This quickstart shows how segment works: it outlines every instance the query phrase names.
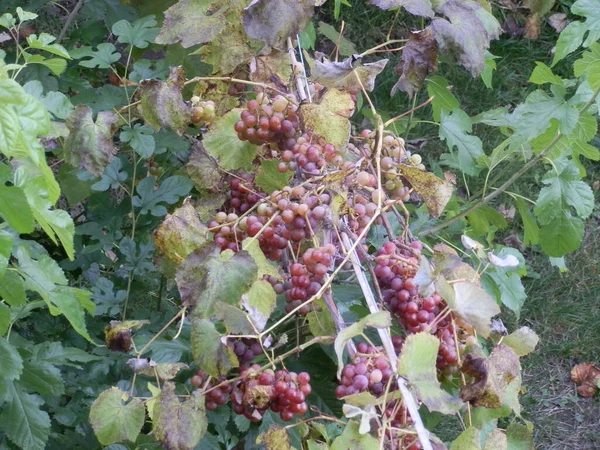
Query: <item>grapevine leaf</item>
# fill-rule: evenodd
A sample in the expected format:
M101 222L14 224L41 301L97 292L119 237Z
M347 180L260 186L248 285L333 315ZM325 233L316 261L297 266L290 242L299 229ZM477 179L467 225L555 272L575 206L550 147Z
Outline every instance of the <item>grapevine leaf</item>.
M97 50L93 52L92 47L83 47L72 50L70 55L75 59L79 59L87 57L92 58L80 62L79 65L89 68L109 69L113 63L117 62L121 57L120 53L116 52L116 48L113 44L107 43L102 43L97 46Z
M577 0L571 7L570 12L575 15L585 17L586 21L573 21L562 31L556 44L553 62L553 66L559 61L577 49L583 44L584 47L589 47L594 43L600 39L600 12L596 0Z
M435 336L422 332L407 337L402 348L402 352L398 361L398 373L407 379L411 387L415 389L418 398L432 411L436 411L446 414L453 414L460 408L461 402L442 389L437 379L436 366L436 361L439 345L439 341Z
M0 303L0 338L5 334L9 327L11 322L11 313L9 307L3 303ZM0 402L4 401L3 400L3 395L0 390Z
M168 77L166 81L153 80L142 80L139 85L138 93L140 100L139 110L146 124L157 130L161 128L172 129L181 135L191 122L192 114L192 108L183 101L182 92L185 80L185 71L181 65L170 69Z
M126 20L121 20L115 23L112 27L112 33L118 37L118 42L132 45L138 48L143 49L148 47L149 43L153 43L159 31L158 28L154 28L157 23L154 16L150 15L136 20L132 23Z
M143 401L137 398L131 398L128 403L130 395L116 387L112 387L100 394L93 403L90 410L90 422L98 440L103 445L108 445L125 440L135 442L139 434L144 423L145 415L145 409Z
M449 149L451 150L456 146L458 151L457 164L456 168L461 170L466 174L474 176L478 174L479 170L476 165L477 158L484 155L482 141L477 137L469 134L472 130L472 124L471 120L465 112L460 109L455 109L449 114L442 110L441 115L439 134L441 139L446 141Z
M279 190L288 185L292 172L288 171L283 173L279 172L278 168L279 160L263 160L259 169L254 183L261 188L265 192L269 194L276 190Z
M483 337L487 338L490 334L491 318L500 313L500 309L494 300L487 292L480 287L472 283L465 281L461 281L453 283L454 295L446 299L450 308L458 314L478 331Z
M316 135L324 138L325 142L332 144L338 149L344 149L349 141L351 128L349 118L353 115L355 104L348 92L343 92L337 89L330 89L325 94L322 99L320 104L309 103L301 106L300 111L305 128L312 131Z
M564 86L563 80L558 76L553 73L550 67L545 64L541 62L537 61L536 66L532 73L530 77L529 82L540 85L547 83L555 84L560 86Z
M307 315L309 330L313 336L333 336L336 332L335 323L324 301L320 299L313 303L314 307Z
M376 439L368 433L364 434L360 434L359 429L359 423L355 421L348 421L341 435L336 438L331 445L330 450L370 450L379 448L379 441Z
M420 89L427 76L431 73L437 71L437 45L431 28L428 27L421 31L411 33L402 53L401 60L398 65L394 68L394 72L400 75L400 78L392 88L391 95L393 96L399 90L406 92L409 98L412 98Z
M212 188L220 181L221 177L218 169L218 165L214 158L208 154L201 141L194 146L187 165L186 166L186 172L191 179L193 180L197 187L204 189L208 189Z
M491 230L493 226L498 229L503 229L507 228L508 224L505 218L495 209L484 205L467 215L467 218L472 228L475 235L480 236L486 235Z
M226 375L232 369L238 367L239 363L235 354L231 348L221 342L221 336L215 327L213 323L205 319L192 318L191 335L192 354L195 362L204 371L208 374L215 377Z
M534 442L531 430L527 426L516 423L511 423L508 427L506 431L508 443L508 450L534 450Z
M330 25L324 22L320 21L318 25L318 32L328 38L332 42L337 45L339 50L339 54L343 56L350 56L357 53L355 45L347 39L340 35L340 32ZM288 64L289 67L289 61Z
M480 430L472 426L461 433L452 443L449 450L480 450Z
M155 142L152 128L138 123L133 126L135 127L124 126L122 131L119 137L122 142L130 144L131 148L143 158L150 158L153 154L155 150Z
M524 231L524 235L523 242L525 246L536 245L539 241L540 230L535 218L531 212L526 205L524 200L519 198L515 198L515 203L523 224Z
M101 176L106 166L110 163L117 151L112 141L113 135L117 129L118 117L115 113L108 111L99 112L95 122L92 118L92 110L87 106L78 104L66 121L66 125L70 132L64 144L65 161L71 165L85 170L97 176Z
M232 110L219 119L213 124L208 132L203 136L203 143L208 153L219 160L222 168L228 170L238 169L249 165L256 156L256 146L246 141L240 141L234 128L235 123L240 120L241 108L237 108Z
M432 8L432 0L370 0L370 4L371 4L385 10L401 6L410 13L414 15L432 18L434 17L434 12Z
M345 345L347 341L363 333L365 327L386 328L391 326L391 317L388 311L381 311L376 313L372 313L364 317L358 321L340 331L335 340L334 346L338 361L338 368L337 377L340 378L344 364L343 363L343 354Z
M583 52L583 57L574 63L574 72L575 76L580 77L584 74L588 77L586 78L592 90L597 90L600 86L600 43L595 42L589 47L589 51Z
M259 332L263 330L271 314L274 310L276 306L276 294L271 284L265 280L257 279L252 285L249 291L242 298L242 305L246 310L255 327ZM249 334L253 334L252 330Z
M431 103L433 111L433 119L439 122L441 119L442 112L450 113L455 109L460 108L460 104L454 95L450 91L451 88L446 79L437 75L436 76L432 76L427 79L427 88L429 96L434 97Z
M272 51L269 55L263 56L258 56L252 59L250 66L250 80L253 81L268 84L280 89L287 89L293 74L289 54L285 52Z
M17 379L21 376L23 369L23 361L16 348L5 339L0 337L0 375L2 379L8 381Z
M27 199L22 189L16 186L4 186L0 185L0 217L7 221L12 228L19 233L29 233L33 232L35 223L33 214L28 204Z
M274 425L265 432L259 435L256 440L256 444L262 444L266 450L292 450L290 439L286 429L279 425Z
M472 377L473 381L461 388L461 398L465 401L471 402L474 406L483 406L489 408L500 408L504 403L511 384L516 380L520 383L520 372L521 368L518 356L510 347L500 344L492 352L488 358L484 358L468 353L464 358L461 370Z
M55 37L49 34L45 33L41 33L38 37L35 33L26 37L29 47L35 49L43 50L47 52L61 57L67 59L71 59L68 51L63 46L59 44L53 43L56 39Z
M487 436L485 441L485 445L482 450L507 450L507 446L508 444L506 435L503 430L497 429L493 429Z
M221 249L213 243L206 243L205 245L190 253L177 269L176 280L183 304L194 309L195 314L199 317L211 317L214 312L214 303L220 301L231 304L239 304L242 295L250 289L252 282L256 279L258 267L248 252L243 250L231 256L233 252L225 252L221 253Z
M185 369L189 369L188 365L184 363L159 363L151 367L146 367L140 370L136 370L136 373L151 377L157 377L162 380L170 380L176 377L180 371Z
M248 7L244 9L243 19L244 27L248 36L251 38L263 41L267 46L282 50L286 49L286 42L288 37L294 37L307 26L314 12L315 0L253 0Z
M250 238L246 238L242 243L242 248L249 253L252 258L258 267L258 279L262 279L263 275L268 275L275 278L280 280L281 276L277 270L267 259L261 249L257 240Z
M341 62L332 62L321 53L317 52L315 54L316 59L312 59L306 52L305 57L311 69L311 78L314 82L319 83L329 88L333 88L344 90L361 89L361 83L368 92L374 89L376 76L383 71L388 61L387 59L378 60L372 63L361 64L361 59L354 55ZM356 79L360 78L360 82Z
M184 48L188 48L198 44L206 43L211 41L221 33L225 27L226 19L223 9L212 11L214 1L210 0L181 0L165 11L165 19L161 30L156 39L156 44L173 44L179 42Z
M46 446L46 442L48 438L50 430L50 419L47 413L39 408L44 403L40 397L26 393L19 385L9 381L10 382L6 382L7 394L7 403L0 415L0 426L11 441L21 448L31 450L43 450Z
M580 218L571 216L570 213L563 211L559 217L554 218L552 222L542 225L540 229L540 243L544 252L549 256L554 257L560 257L578 249L582 241L584 233L584 223Z
M180 402L176 395L175 384L167 381L163 387L153 407L153 433L156 439L166 448L170 450L193 450L205 434L207 427L204 405L204 398L198 390L194 391L190 399Z
M518 356L524 356L534 351L539 341L539 338L533 330L526 326L520 328L504 338L502 342L513 349Z
M432 218L439 218L451 197L454 189L452 184L435 176L433 173L423 171L415 167L402 164L399 169L402 177L406 178L425 203L429 211Z
M122 161L118 158L114 158L105 168L101 180L91 186L92 190L97 191L105 191L110 188L115 189L119 188L121 182L127 180L127 172L121 171L122 167Z
M441 51L446 51L455 56L460 64L470 71L473 76L479 75L485 69L485 51L490 47L490 41L499 37L502 28L492 14L475 1L468 1L448 0L436 10L450 20L438 17L434 18L430 25Z
M159 227L154 233L154 241L156 246L167 258L176 263L180 263L192 252L203 245L206 241L206 226L201 222L197 212L191 204L186 201L181 207L176 209L173 213L168 215Z
M12 253L12 248L14 241L14 236L8 232L0 228L0 278L4 274L5 270L8 265L10 257ZM3 191L0 187L0 193Z
M25 388L42 395L59 396L64 393L64 383L59 369L51 364L34 360L25 360L23 366L23 371L19 379L19 383Z
M193 186L193 181L186 177L178 175L174 175L164 180L156 190L154 189L156 182L156 178L152 176L144 178L136 187L137 194L132 199L132 204L136 207L141 208L141 214L150 214L156 217L161 217L167 213L167 209L162 203L172 204L177 202L179 198L188 194Z
M214 318L218 321L223 323L227 332L231 334L235 333L247 335L255 333L255 331L247 314L239 308L237 307L221 301L217 301L214 305Z
M518 274L517 273L489 272L489 276L493 279L497 286L500 294L500 301L507 307L513 311L519 319L521 309L527 297L524 287Z

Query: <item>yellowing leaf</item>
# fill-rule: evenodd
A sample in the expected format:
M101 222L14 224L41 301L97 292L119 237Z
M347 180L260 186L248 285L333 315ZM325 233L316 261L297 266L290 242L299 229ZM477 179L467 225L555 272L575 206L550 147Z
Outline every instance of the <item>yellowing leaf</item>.
M349 140L351 128L349 118L352 114L355 106L350 94L336 89L330 89L323 97L320 104L306 104L301 106L300 112L304 125L305 129L313 131L316 135L322 137L327 143L331 143L338 149L344 149Z
M401 175L407 179L425 203L429 210L432 218L438 218L443 211L451 197L454 189L453 184L437 177L432 173L423 171L415 167L404 165L400 165Z

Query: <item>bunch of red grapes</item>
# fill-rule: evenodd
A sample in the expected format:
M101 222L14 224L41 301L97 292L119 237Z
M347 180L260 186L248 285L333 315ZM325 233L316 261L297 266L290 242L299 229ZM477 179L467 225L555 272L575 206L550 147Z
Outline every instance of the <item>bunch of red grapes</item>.
M309 373L303 372L299 374L285 370L275 371L268 369L259 374L259 365L254 365L240 370L241 380L236 383L231 392L230 396L235 413L244 416L253 422L259 422L264 414L268 409L279 414L282 420L289 421L296 415L304 415L308 409L305 399L312 392Z
M248 141L254 144L258 145L271 142L283 142L296 136L299 123L299 118L297 114L295 105L283 96L279 95L271 100L264 93L259 93L256 99L251 100L247 102L246 108L241 114L241 120L235 123L234 129L238 134L238 138L243 141Z
M211 390L206 395L205 406L207 410L212 411L216 410L218 406L225 404L232 389L232 385L228 383L220 384L226 380L225 376L218 379L213 379L207 384L209 377L204 371L198 370L195 375L191 379L191 383L194 388L208 390L219 384L217 388Z
M297 139L289 139L285 141L284 146L279 155L281 161L278 166L278 171L284 173L290 170L302 169L305 174L312 175L318 175L323 167L328 163L337 167L343 163L343 156L337 152L334 144L326 143L309 132L304 134Z
M352 363L345 365L342 371L342 378L335 391L335 395L339 398L367 391L377 397L384 393L388 382L392 382L391 390L395 390L397 387L392 377L393 373L388 359L380 348L374 347L361 342L357 346L357 354L353 359Z
M237 357L241 367L250 366L250 363L259 355L263 352L260 342L256 339L250 338L229 338L227 341L227 345L231 348Z

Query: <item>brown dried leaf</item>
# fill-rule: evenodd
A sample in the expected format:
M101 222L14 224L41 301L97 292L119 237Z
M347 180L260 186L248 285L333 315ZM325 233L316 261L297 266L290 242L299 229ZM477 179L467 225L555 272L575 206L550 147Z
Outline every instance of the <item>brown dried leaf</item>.
M290 441L288 432L283 428L279 425L273 425L269 430L261 434L257 437L256 444L264 444L265 450L290 450L293 448Z
M410 37L402 52L401 60L398 65L393 69L395 73L401 75L399 79L393 87L391 93L392 97L399 90L407 93L410 99L419 91L426 77L437 69L437 44L431 28L428 27L419 32L413 32Z
M593 397L598 391L598 383L600 380L600 370L592 363L587 362L578 364L571 369L571 379L576 383L580 385L577 388L578 393L583 397Z
M570 22L567 18L567 15L563 13L556 13L549 16L547 20L548 24L558 33L562 32Z
M210 155L208 153L201 142L197 142L193 149L188 163L186 166L186 173L194 182L196 186L202 189L209 189L214 187L219 182L221 178L217 161Z
M105 327L105 343L108 348L114 351L125 352L125 353L130 351L132 346L132 329L140 328L145 324L150 322L146 320L133 320L129 321L111 321L109 326Z
M292 71L290 57L286 52L281 52L275 51L267 56L260 56L253 58L250 64L250 81L265 83L272 86L277 89L284 91L287 89L290 80L292 76Z
M438 218L441 214L451 197L455 186L450 183L437 177L433 174L429 172L423 171L415 167L401 164L400 168L402 176L409 182L425 203L433 218Z
M374 90L375 77L382 72L389 59L384 59L371 63L361 65L361 58L354 55L341 62L331 62L323 53L315 52L315 59L313 59L305 52L306 59L311 69L311 80L324 86L330 88L345 89L349 90L356 89L361 89L361 83L368 92ZM357 81L357 75L361 82Z

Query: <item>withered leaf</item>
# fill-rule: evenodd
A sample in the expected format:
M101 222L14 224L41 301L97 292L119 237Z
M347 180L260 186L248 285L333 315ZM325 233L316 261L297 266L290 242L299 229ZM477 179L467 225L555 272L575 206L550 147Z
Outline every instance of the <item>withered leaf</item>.
M593 397L598 391L598 383L600 380L600 370L592 363L587 362L578 364L571 369L571 379L576 383L580 385L577 388L578 393L583 397Z
M71 165L87 171L96 176L101 176L106 166L111 162L118 150L113 143L113 134L117 131L119 118L113 111L103 111L99 112L95 122L92 117L92 109L85 105L77 105L66 120L66 125L70 132L65 141L64 148L65 161Z
M320 104L309 103L301 106L300 112L304 125L305 129L310 130L316 135L324 138L325 141L334 145L337 149L341 149L345 148L349 141L351 128L349 119L352 115L355 105L349 93L334 89L330 89L323 97Z
M114 351L125 352L125 353L130 351L132 346L132 329L136 329L140 328L144 325L150 322L147 320L131 320L129 321L111 321L109 326L105 327L105 343L108 348Z
M357 89L361 89L361 83L367 91L372 91L374 88L376 76L383 71L389 59L384 59L371 63L361 64L361 57L354 55L341 62L333 62L326 58L324 54L316 52L314 60L305 51L305 57L311 69L311 80L324 86L330 88L344 89L348 90ZM358 75L360 82L356 79Z
M214 187L220 181L221 177L218 164L216 160L208 153L200 140L195 145L190 156L188 164L186 166L186 171L189 177L193 180L197 187L204 189L209 189Z
M292 75L292 68L289 53L275 51L266 56L259 56L252 59L250 63L250 80L252 81L265 83L281 90L286 90Z
M403 177L407 179L415 190L424 201L430 213L432 218L438 218L443 211L451 197L455 186L450 183L437 177L432 173L421 170L415 167L402 164L400 170Z
M257 438L256 443L259 444L264 444L266 450L291 450L292 448L288 432L284 428L279 425L274 425L264 433L260 434Z
M179 66L170 68L169 76L166 81L152 80L142 80L140 83L138 93L140 100L139 110L146 124L157 130L161 128L167 128L175 131L181 135L191 122L192 112L192 107L183 101L182 92L186 79L183 67Z
M402 6L407 11L414 15L422 16L431 18L434 16L434 12L432 8L432 0L370 0L370 3L384 10L387 10L396 7Z
M419 32L413 32L403 50L400 63L394 69L395 73L401 75L399 79L393 87L391 93L392 97L399 90L407 93L410 99L419 91L426 77L437 69L437 43L435 39L431 28L428 27Z

